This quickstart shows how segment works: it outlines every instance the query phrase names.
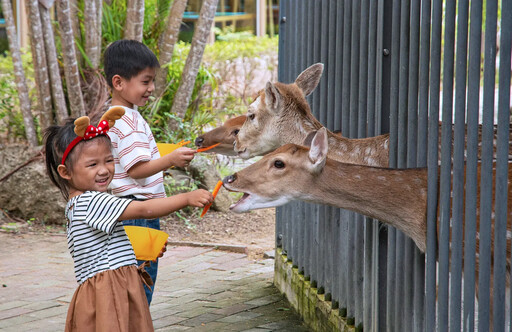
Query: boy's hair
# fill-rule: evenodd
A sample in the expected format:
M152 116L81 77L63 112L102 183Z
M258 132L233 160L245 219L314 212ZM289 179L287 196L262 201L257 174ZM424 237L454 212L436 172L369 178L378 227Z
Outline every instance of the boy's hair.
M46 169L52 183L58 187L66 200L69 198L69 183L59 175L57 168L61 163L64 152L68 146L77 136L74 131L74 119L67 119L64 125L60 126L56 125L46 128L44 132L44 145ZM80 151L83 147L83 143L79 142L71 151L65 161L65 165L69 170L73 170L73 166ZM83 142L87 142L100 138L105 140L110 146L110 139L105 135L100 135L95 138Z
M135 40L118 40L108 46L104 53L104 70L108 84L112 89L112 80L113 76L118 75L125 79L130 79L135 76L143 70L147 68L159 68L160 65L154 53L145 45Z

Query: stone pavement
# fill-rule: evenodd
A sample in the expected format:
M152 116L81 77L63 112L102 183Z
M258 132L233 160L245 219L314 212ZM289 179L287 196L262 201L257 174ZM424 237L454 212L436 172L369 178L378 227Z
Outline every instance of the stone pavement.
M254 332L277 331L308 331L289 304L272 284L274 261L270 260L251 261L243 254L218 251L211 248L185 247L170 247L160 262L158 277L151 310L155 331L241 331ZM65 236L27 234L15 235L0 231L0 331L63 331L68 304L77 286L74 276L71 257L68 252Z

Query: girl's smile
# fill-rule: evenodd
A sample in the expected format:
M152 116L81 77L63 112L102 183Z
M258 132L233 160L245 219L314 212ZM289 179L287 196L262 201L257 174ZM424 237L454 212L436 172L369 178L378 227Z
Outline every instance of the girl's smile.
M104 138L96 138L89 141L83 141L75 152L79 154L73 157L75 161L71 170L69 170L70 197L78 195L86 191L95 191L106 192L108 187L114 175L114 159L112 155L110 146Z

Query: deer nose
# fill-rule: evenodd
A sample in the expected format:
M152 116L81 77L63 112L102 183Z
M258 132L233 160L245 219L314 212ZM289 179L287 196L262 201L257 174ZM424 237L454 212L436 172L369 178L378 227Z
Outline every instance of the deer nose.
M203 144L204 138L200 137L199 138L198 136L195 140L195 145L197 146L201 146L202 142Z
M236 179L236 173L228 176L227 176L223 179L223 183L233 183Z

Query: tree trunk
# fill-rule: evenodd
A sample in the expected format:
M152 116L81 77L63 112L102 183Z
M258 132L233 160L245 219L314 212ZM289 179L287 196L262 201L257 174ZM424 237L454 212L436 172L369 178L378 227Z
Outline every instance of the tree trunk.
M21 110L24 122L25 132L27 140L31 146L37 146L37 138L33 118L31 111L31 104L25 75L22 63L19 45L17 38L16 30L13 18L13 13L11 5L11 0L2 0L2 10L6 25L6 30L9 43L9 48L13 62L14 73L15 77L20 105Z
M168 64L172 61L173 50L176 43L177 42L183 15L187 4L187 0L175 0L172 5L170 12L167 19L165 30L161 36L159 41L160 59L161 68L160 68L156 77L155 88L155 96L160 97L164 92L166 88L168 71Z
M57 53L55 45L55 39L49 10L53 5L53 0L52 1L42 2L40 0L40 12L43 34L45 45L46 56L51 86L51 91L56 112L56 117L59 124L63 124L68 117L68 113L64 94L62 86L62 82L60 74L60 70L57 58Z
M85 52L90 62L91 67L94 69L98 69L100 61L101 45L101 26L98 22L98 11L101 11L98 7L98 1L94 0L88 0L84 2L84 14L85 36Z
M129 39L136 40L142 43L143 34L144 12L144 0L127 0L127 12L125 24L124 35L124 39Z
M36 83L39 97L40 109L40 123L42 128L45 128L53 124L52 104L51 97L50 86L47 67L43 35L39 10L39 5L38 0L28 0L26 3L27 14L29 23L32 53Z
M180 85L174 97L171 113L176 114L179 118L183 119L187 109L194 86L197 75L207 41L215 15L218 0L204 0L196 26L191 45L190 51L185 64ZM170 123L170 128L176 128L177 123Z
M69 0L58 0L57 9L62 48L62 52L67 89L71 112L72 117L77 117L84 116L85 112L82 92L80 83L80 79L77 59L75 51L74 34L70 13L71 13Z

